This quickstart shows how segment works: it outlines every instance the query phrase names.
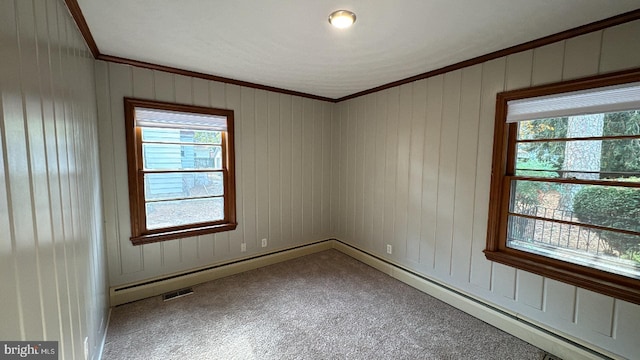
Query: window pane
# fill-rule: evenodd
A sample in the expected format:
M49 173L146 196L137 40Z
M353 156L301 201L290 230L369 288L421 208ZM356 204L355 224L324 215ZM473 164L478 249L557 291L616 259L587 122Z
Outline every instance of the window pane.
M640 135L640 110L635 110L631 111L627 111L602 114L579 115L559 118L539 119L523 121L519 122L517 140L547 139L555 139L571 137L606 136Z
M563 165L565 149L565 142L545 142L537 143L516 143L516 165L515 174L519 176L523 176L549 178L553 178L560 177L561 172L559 172Z
M162 142L185 143L220 144L221 144L221 131L193 130L172 129L158 128L148 128L142 127L142 138L143 142Z
M219 172L187 172L183 173L170 173L144 174L145 196L145 201L154 200L162 200L209 196L219 196L224 195L223 173Z
M625 240L620 238L618 233L587 228L577 225L562 224L550 221L526 218L509 215L507 247L545 256L572 263L591 267L614 273L636 278L640 278L640 252L638 248L640 237L630 236ZM620 249L626 240L626 247L631 250L624 252Z
M567 123L568 119L566 116L561 118L539 119L534 120L520 121L518 124L518 140L547 139L565 138L567 133Z
M220 197L216 198L194 199L185 200L154 202L145 204L147 217L147 228L150 230L162 228L217 221L224 219L224 199Z
M512 185L512 198L509 210L514 213L551 219L555 219L630 231L640 232L640 188L633 188L610 186L553 183L538 181L527 181L513 180Z
M604 115L604 121L603 134L606 136L640 135L640 110L634 110L632 111L609 113Z
M591 140L517 143L516 175L520 176L551 177L573 177L581 179L594 179L609 180L632 177L640 177L640 139L614 139L610 140Z
M189 145L167 144L143 144L143 164L145 170L178 170L201 169L222 169L222 150L221 146L213 145Z

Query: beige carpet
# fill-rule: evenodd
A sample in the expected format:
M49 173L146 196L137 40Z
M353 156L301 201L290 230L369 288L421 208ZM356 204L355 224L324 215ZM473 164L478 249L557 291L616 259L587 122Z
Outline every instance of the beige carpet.
M113 308L103 359L418 359L543 359L543 351L396 280L335 250L330 250L195 286L192 295L165 302L159 296Z

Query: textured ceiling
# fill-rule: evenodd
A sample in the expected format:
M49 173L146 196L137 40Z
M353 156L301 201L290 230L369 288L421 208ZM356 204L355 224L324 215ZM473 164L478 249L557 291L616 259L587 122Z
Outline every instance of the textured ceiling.
M121 57L332 98L338 98L586 24L640 8L640 0L355 0L348 1L288 0L134 0L77 0L101 54ZM328 14L337 9L348 9L357 13L357 21L351 29L341 30L331 27L327 20Z

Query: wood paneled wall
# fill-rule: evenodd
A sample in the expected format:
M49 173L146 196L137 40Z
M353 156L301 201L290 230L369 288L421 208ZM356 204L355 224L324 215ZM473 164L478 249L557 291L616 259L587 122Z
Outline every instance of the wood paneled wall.
M97 61L96 66L98 108L100 123L100 147L110 282L114 286L152 278L198 267L291 247L328 238L330 233L330 181L334 161L330 156L332 103L319 101L124 65ZM132 97L230 109L234 110L235 121L237 206L238 228L233 231L137 246L131 246L124 124L123 97ZM268 247L262 248L260 242L264 238L268 238ZM248 249L244 254L240 252L243 241Z
M482 252L485 247L496 96L498 92L636 67L640 66L640 20L505 57L340 103L335 106L332 126L334 173L331 207L334 237L445 283L489 303L508 310L584 343L627 358L636 358L640 352L637 327L640 322L640 306L621 301L523 271L487 261ZM386 244L392 245L393 254L386 254Z
M0 282L0 340L59 341L60 359L84 359L86 337L90 359L98 358L108 316L106 266L104 246L97 138L97 119L93 59L63 2L55 0L2 0L0 4Z

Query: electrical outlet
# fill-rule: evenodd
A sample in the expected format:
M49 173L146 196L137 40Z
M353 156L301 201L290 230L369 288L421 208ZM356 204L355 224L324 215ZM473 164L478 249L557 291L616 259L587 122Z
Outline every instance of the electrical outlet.
M246 243L241 243L241 252L246 252Z
M261 246L263 247L267 247L267 240L268 239L264 238L261 241Z
M392 254L392 245L388 244L387 243L387 247L386 250L388 254Z

